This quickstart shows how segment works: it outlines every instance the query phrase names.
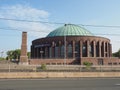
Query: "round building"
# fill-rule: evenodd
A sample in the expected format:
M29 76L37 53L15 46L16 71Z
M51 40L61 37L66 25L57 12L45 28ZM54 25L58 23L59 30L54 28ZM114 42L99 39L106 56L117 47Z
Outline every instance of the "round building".
M103 64L101 65L107 64L109 63L109 59L112 55L112 51L110 41L108 38L101 37L95 36L89 31L84 28L77 25L71 24L65 24L65 25L58 28L49 33L45 38L40 38L33 41L32 40L31 51L31 60L32 58L35 63L38 63L43 64L41 63L48 64L82 64L85 62L89 62L92 64L96 65Z

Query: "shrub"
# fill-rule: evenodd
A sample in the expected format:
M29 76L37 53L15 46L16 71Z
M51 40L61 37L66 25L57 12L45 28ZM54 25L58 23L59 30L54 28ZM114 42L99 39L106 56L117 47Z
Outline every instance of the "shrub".
M42 64L41 67L42 70L46 70L46 64Z
M0 56L0 60L5 60L5 58L1 58Z
M84 62L83 65L88 66L90 66L93 65L89 62Z
M92 64L89 62L85 62L82 64L86 66L86 69L90 69L90 68Z

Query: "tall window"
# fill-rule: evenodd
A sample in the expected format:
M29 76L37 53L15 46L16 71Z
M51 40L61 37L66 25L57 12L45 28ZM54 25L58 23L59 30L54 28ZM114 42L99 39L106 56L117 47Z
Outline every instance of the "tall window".
M58 48L60 47L56 46L55 49L55 58L58 58Z
M96 57L99 57L99 42L97 42L96 45Z
M35 48L35 58L37 58L37 48Z
M93 42L91 42L89 46L89 53L90 57L93 57Z
M52 58L52 47L49 47L49 58Z
M76 42L75 45L75 52L74 50L75 56L76 58L80 57L80 46L78 42Z
M68 58L72 58L73 57L72 52L72 45L70 43L68 46Z
M101 56L104 57L104 42L102 42L101 47Z
M61 58L64 58L65 57L64 52L64 45L62 45L61 48Z
M107 58L107 43L105 43L105 48L106 56Z
M83 57L87 57L87 50L86 46L87 46L86 42L83 43L82 51L82 55Z

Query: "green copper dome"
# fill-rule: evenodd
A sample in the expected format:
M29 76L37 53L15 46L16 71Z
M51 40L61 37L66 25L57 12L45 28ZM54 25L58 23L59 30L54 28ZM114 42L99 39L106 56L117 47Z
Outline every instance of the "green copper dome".
M56 29L48 34L47 37L61 36L93 36L93 34L84 28L77 25L71 24L65 24L65 25Z

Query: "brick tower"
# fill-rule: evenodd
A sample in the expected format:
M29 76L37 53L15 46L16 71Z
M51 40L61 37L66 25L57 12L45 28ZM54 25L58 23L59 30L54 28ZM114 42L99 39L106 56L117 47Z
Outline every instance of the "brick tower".
M27 51L27 32L22 32L22 39L21 50L20 63L21 64L28 64L28 60Z

